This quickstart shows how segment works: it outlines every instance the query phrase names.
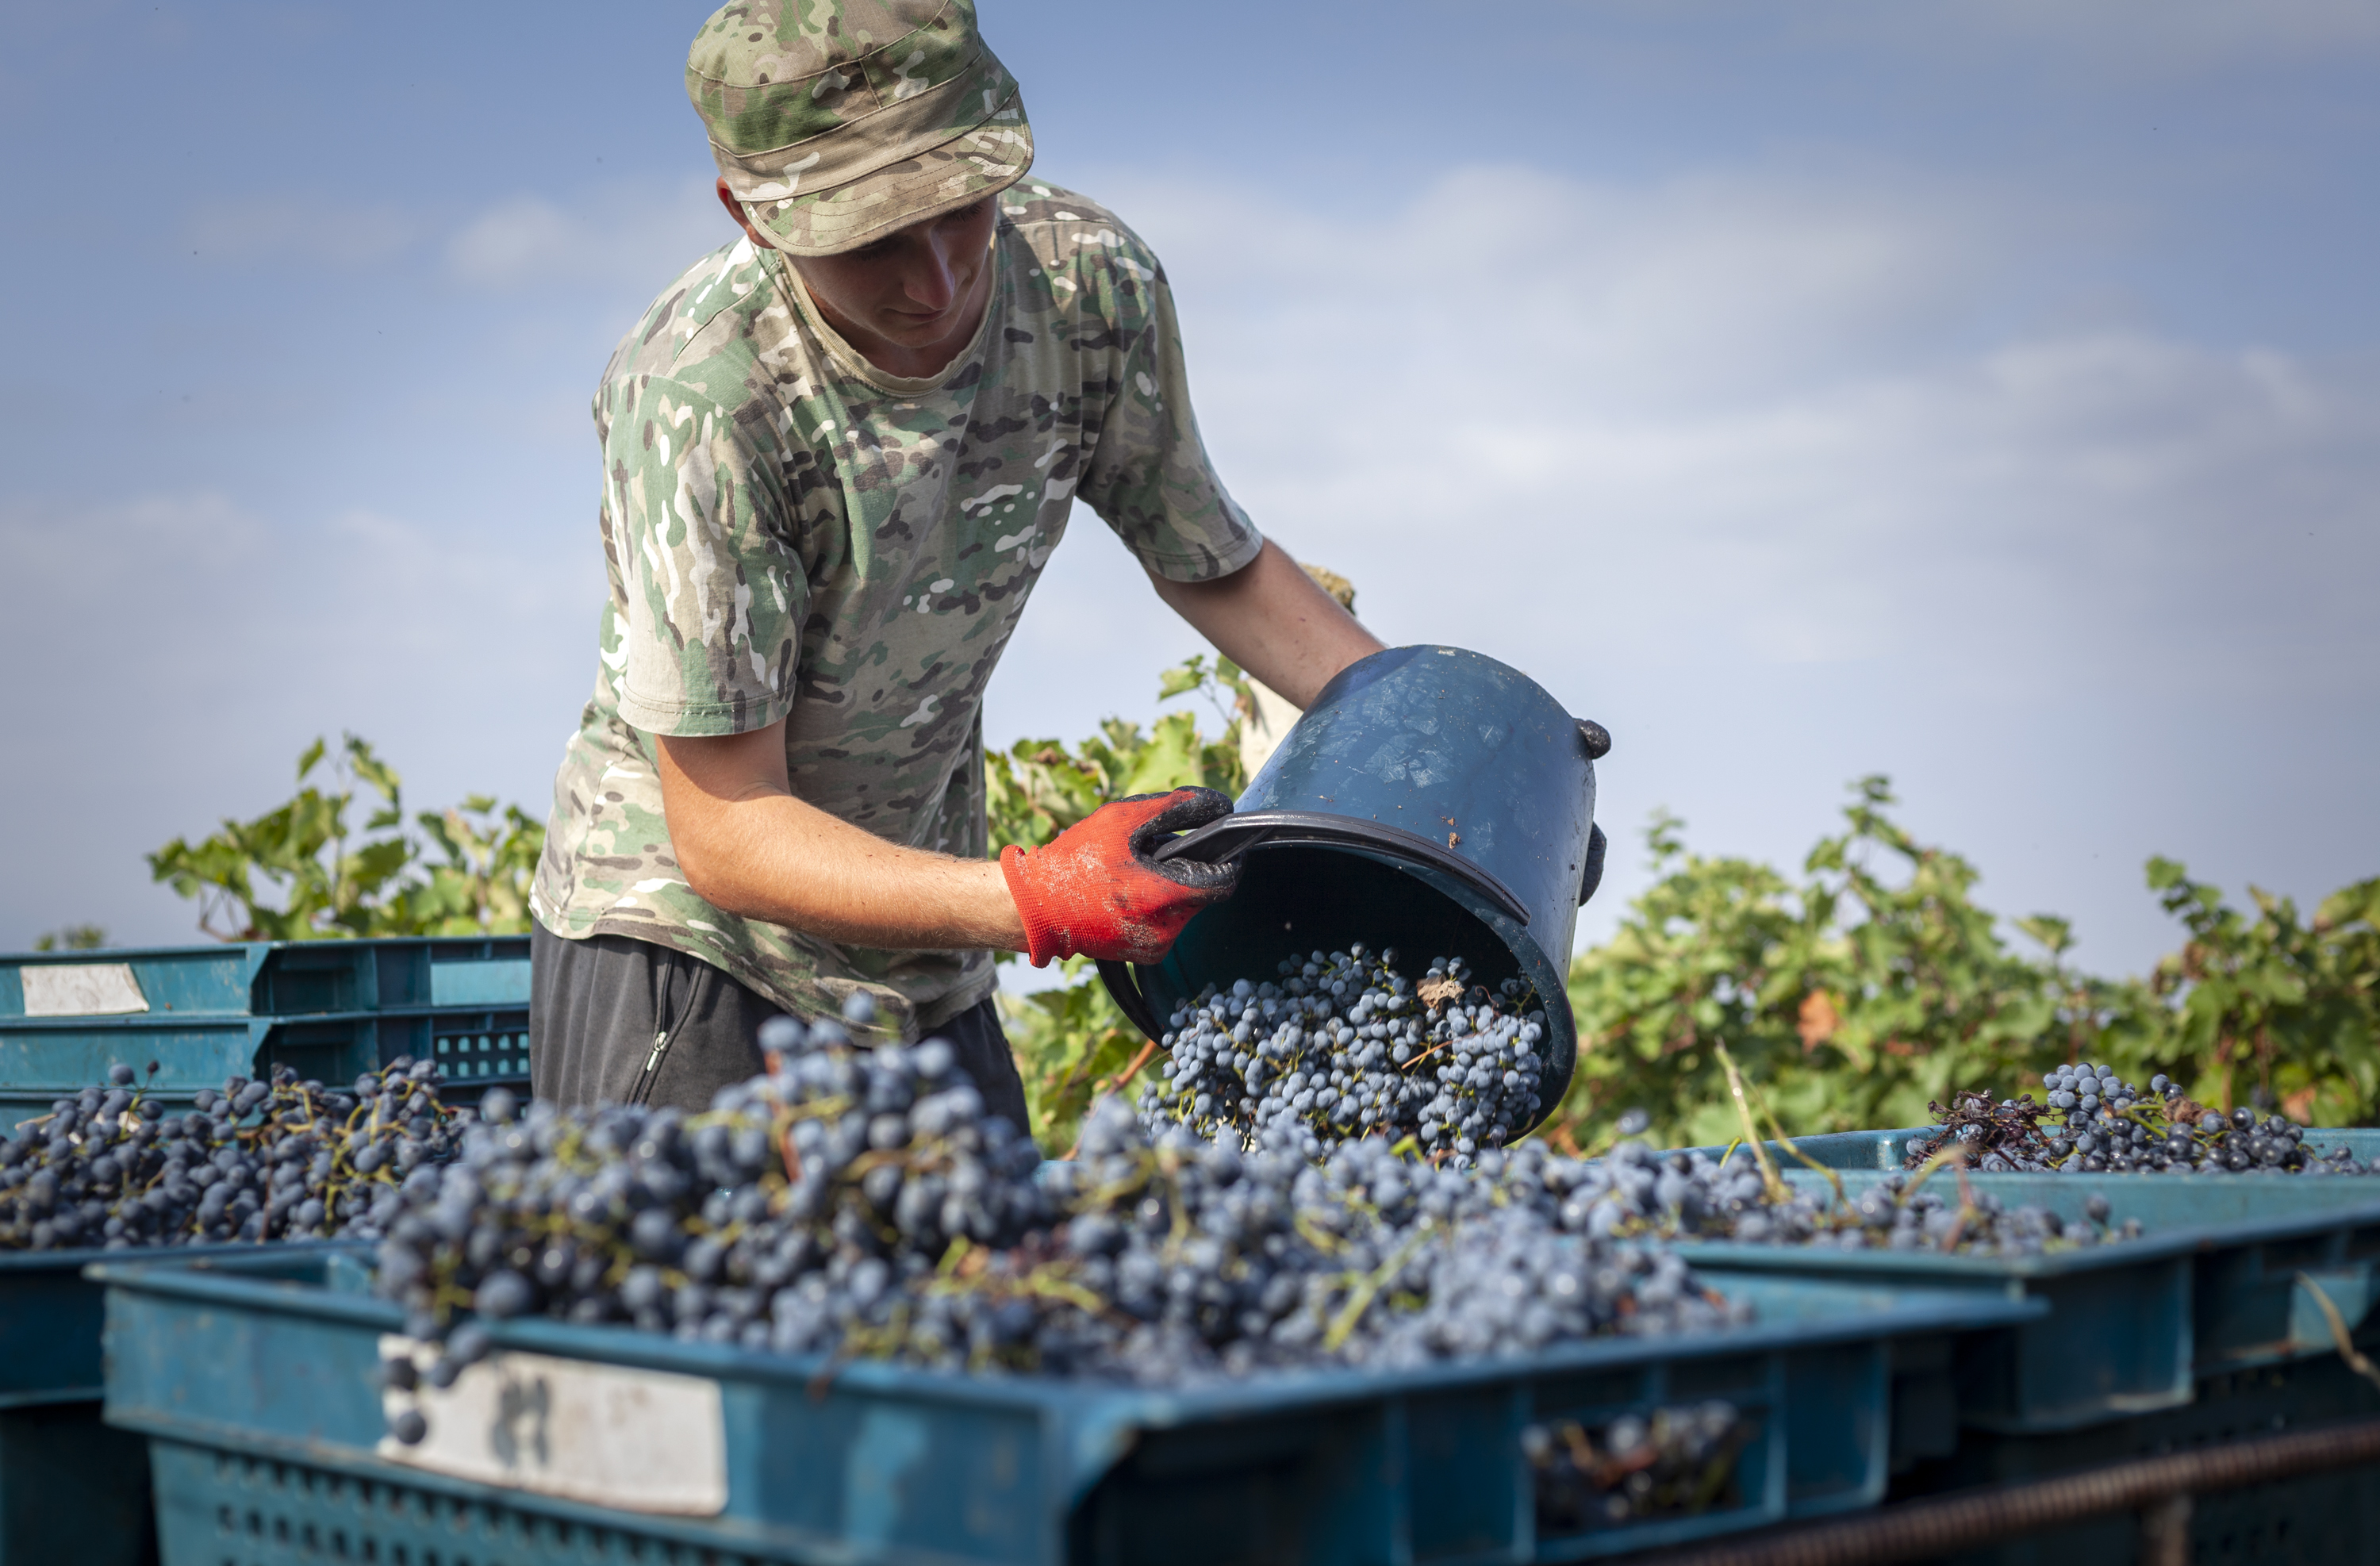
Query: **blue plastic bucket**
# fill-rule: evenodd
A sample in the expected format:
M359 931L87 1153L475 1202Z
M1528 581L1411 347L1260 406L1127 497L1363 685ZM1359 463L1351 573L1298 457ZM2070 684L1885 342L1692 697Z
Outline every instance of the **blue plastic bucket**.
M1458 647L1417 646L1382 650L1346 668L1321 691L1226 818L1165 845L1159 856L1239 861L1243 876L1235 896L1194 917L1164 962L1151 966L1100 964L1101 976L1126 1015L1153 1038L1172 1009L1211 983L1270 979L1281 960L1356 943L1396 952L1410 969L1432 956L1464 958L1480 984L1523 978L1548 1017L1540 1116L1561 1099L1574 1066L1577 1035L1563 985L1577 911L1600 878L1603 840L1593 820L1596 761L1609 747L1601 726L1576 720L1543 688L1506 664Z

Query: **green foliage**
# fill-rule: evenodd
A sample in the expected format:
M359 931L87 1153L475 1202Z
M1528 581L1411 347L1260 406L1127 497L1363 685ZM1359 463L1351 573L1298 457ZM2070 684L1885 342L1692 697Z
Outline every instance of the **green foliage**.
M1715 1050L1730 1050L1793 1133L1916 1124L1960 1088L2014 1095L2057 1062L2104 1059L2137 1081L2164 1070L2204 1101L2227 1109L2253 1084L2322 1123L2354 1123L2380 1111L2380 1020L2372 989L2380 973L2380 880L2348 888L2326 900L2312 925L2301 925L2289 903L2256 892L2259 918L2248 921L2168 861L2151 861L2150 880L2193 938L2148 981L2094 978L2070 965L2070 925L2048 914L2011 921L2040 953L2012 951L1973 893L1978 872L1963 856L1917 841L1887 814L1894 800L1883 778L1856 783L1844 831L1814 847L1797 881L1756 862L1688 855L1674 818L1657 817L1648 836L1658 878L1609 943L1578 955L1568 977L1582 1052L1571 1091L1545 1133L1559 1145L1581 1141L1625 1109L1643 1108L1670 1144L1727 1142L1739 1129Z
M1054 740L1030 739L985 755L991 852L1011 844L1038 848L1112 799L1196 784L1235 795L1245 786L1238 749L1238 711L1245 698L1245 678L1229 661L1200 656L1164 673L1159 700L1194 695L1207 698L1226 719L1221 735L1210 738L1199 729L1195 713L1177 710L1159 718L1148 728L1111 717L1092 735L1071 748ZM1147 1061L1142 1037L1119 1013L1087 960L1065 962L1066 984L1026 996L1002 995L999 1002L1034 1114L1033 1135L1047 1155L1055 1156L1073 1147L1083 1115L1097 1098L1120 1086L1119 1076Z
M319 737L299 759L295 796L251 821L225 820L216 833L194 844L178 838L146 857L154 878L199 903L200 930L228 941L517 933L528 929L527 892L543 843L543 826L515 805L499 809L493 798L475 795L448 810L419 813L408 831L398 775L361 738L349 734L334 758ZM348 825L359 783L377 801L359 831Z
M419 827L443 858L439 862L418 861L422 879L407 886L402 920L411 928L406 932L431 935L528 932L530 920L527 898L543 846L544 824L513 804L499 808L492 795L475 795L443 812L424 812L415 818Z
M1121 717L1103 721L1099 732L1071 748L1053 739L1021 739L1004 752L988 749L985 759L990 844L994 856L1008 844L1038 848L1112 799L1201 784L1235 796L1245 786L1233 704L1245 700L1245 677L1229 661L1219 658L1210 665L1201 654L1166 672L1160 680L1160 701L1191 694L1206 698L1226 715L1224 732L1211 740L1199 730L1195 712L1176 711L1160 717L1146 731Z
M2301 921L2293 901L2251 887L2257 912L2252 920L2226 904L2218 888L2189 880L2185 865L2160 857L2149 861L2148 883L2190 934L2182 949L2160 961L2149 983L2154 991L2175 1002L2163 1059L2197 1100L2228 1106L2238 1099L2279 1104L2294 1118L2320 1124L2347 1124L2370 1120L2380 1100L2380 877L2354 883L2325 897L2310 921Z
M1063 959L1064 984L1023 996L1001 995L1003 1028L1010 1039L1026 1091L1034 1137L1048 1157L1069 1153L1078 1139L1082 1119L1098 1099L1125 1085L1124 1073L1133 1073L1132 1081L1148 1066L1142 1035L1120 1014L1087 958Z
M1977 873L1961 856L1916 842L1885 813L1893 799L1881 778L1859 783L1844 832L1815 845L1797 883L1762 864L1687 855L1673 819L1658 819L1648 838L1659 878L1610 943L1577 958L1569 983L1581 1033L1581 1064L1554 1131L1601 1122L1630 1107L1647 1111L1658 1135L1725 1142L1736 1124L1715 1046L1726 1046L1790 1127L1808 1132L1914 1123L1955 1085L2003 1077L2032 1052L2057 1015L2059 995L2045 969L2009 952L1970 893Z
M33 949L38 952L103 950L108 944L108 932L104 928L94 924L70 924L36 937Z

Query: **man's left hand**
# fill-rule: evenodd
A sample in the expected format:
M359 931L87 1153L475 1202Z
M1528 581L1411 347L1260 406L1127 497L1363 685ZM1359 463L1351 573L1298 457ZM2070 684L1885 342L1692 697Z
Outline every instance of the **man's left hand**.
M1027 935L1027 952L1036 966L1074 954L1148 965L1161 960L1191 917L1230 895L1236 887L1239 866L1185 859L1160 862L1153 855L1168 835L1207 824L1232 812L1231 799L1211 788L1185 787L1162 795L1131 796L1106 805L1038 851L1011 844L1001 854L1001 864Z

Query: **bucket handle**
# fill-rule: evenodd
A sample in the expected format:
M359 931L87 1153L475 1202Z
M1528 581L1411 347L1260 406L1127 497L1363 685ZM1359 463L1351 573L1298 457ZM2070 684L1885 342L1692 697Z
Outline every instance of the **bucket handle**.
M1096 966L1103 984L1127 1020L1148 1039L1155 1040L1160 1037L1161 1030L1130 965L1113 959L1096 959Z
M1602 878L1607 850L1607 838L1601 828L1591 821L1589 841L1585 857L1578 904L1583 906L1593 897ZM1574 720L1589 764L1605 757L1611 747L1611 737L1603 724L1591 720Z
M1604 870L1608 842L1606 835L1599 825L1591 823L1590 836L1585 856L1578 904L1583 906L1592 898L1598 887Z

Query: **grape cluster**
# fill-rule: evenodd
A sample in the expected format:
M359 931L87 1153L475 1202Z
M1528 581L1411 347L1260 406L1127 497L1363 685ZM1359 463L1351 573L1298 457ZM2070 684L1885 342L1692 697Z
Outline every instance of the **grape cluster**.
M455 1164L410 1175L379 1256L378 1287L407 1308L408 1334L433 1346L386 1364L395 1434L419 1440L427 1416L402 1395L423 1381L446 1386L490 1347L483 1319L539 1314L789 1354L883 1359L939 1369L1085 1376L1146 1384L1322 1364L1403 1365L1531 1351L1602 1333L1709 1330L1745 1316L1701 1284L1676 1252L1587 1232L1591 1205L1572 1199L1590 1169L1532 1146L1483 1153L1471 1171L1406 1159L1381 1135L1337 1146L1318 1164L1284 1132L1250 1147L1202 1140L1176 1125L1154 1138L1120 1099L1102 1100L1087 1116L1076 1162L1041 1168L1030 1142L984 1106L944 1043L856 1049L838 1024L775 1019L763 1035L772 1071L722 1093L703 1114L614 1106L570 1112L491 1092Z
M2086 1198L2084 1222L2069 1223L2049 1208L2025 1203L2010 1208L1994 1192L1968 1187L1951 1195L1914 1187L1906 1175L1896 1171L1850 1204L1845 1219L1831 1227L1835 1243L1848 1249L1935 1250L2019 1258L2090 1246L2107 1241L2139 1238L2144 1228L2136 1217L2113 1225L2111 1204L2099 1193Z
M1274 981L1208 985L1191 1004L1177 1008L1160 1041L1169 1054L1160 1083L1143 1093L1142 1116L1154 1132L1183 1124L1206 1138L1229 1137L1249 1146L1260 1133L1291 1135L1311 1159L1342 1141L1381 1135L1428 1159L1465 1164L1511 1141L1537 1119L1547 1019L1525 983L1508 978L1493 990L1471 982L1472 971L1461 958L1433 959L1417 983L1397 972L1397 954L1352 943L1347 949L1280 963Z
M1732 1403L1714 1399L1704 1403L1621 1415L1597 1430L1572 1420L1550 1421L1524 1427L1520 1447L1533 1472L1537 1532L1542 1537L1668 1516L1688 1516L1741 1503L1736 1460L1755 1428Z
M1905 1158L1911 1169L1953 1146L1963 1147L1973 1167L1985 1172L2031 1171L2367 1174L2377 1171L2341 1147L2323 1155L2304 1146L2305 1128L2280 1115L2261 1116L2244 1106L2225 1113L2192 1102L2164 1074L2154 1075L2144 1090L2103 1063L2059 1067L2042 1077L2046 1098L2037 1104L2031 1094L1995 1103L1987 1093L1961 1093L1948 1111L1936 1107L1941 1130L1912 1141Z
M1557 1163L1557 1178L1569 1181L1564 1220L1597 1237L1722 1240L1746 1244L2027 1256L2091 1245L2104 1239L2135 1237L2141 1231L2136 1219L2110 1231L2106 1198L2095 1196L2086 1204L2089 1224L2067 1224L2046 1208L2028 1205L2008 1208L1996 1195L1960 1183L1951 1196L1897 1171L1858 1196L1836 1200L1831 1191L1771 1183L1748 1151L1738 1148L1720 1162L1699 1151L1656 1153L1629 1139L1597 1164Z
M402 1058L383 1071L360 1075L348 1090L332 1090L283 1066L268 1081L231 1077L221 1093L201 1089L191 1110L174 1115L140 1089L130 1065L114 1065L106 1087L88 1086L0 1140L0 1249L105 1248L346 1236L375 1239L398 1210L400 1180L453 1155L455 1113L437 1102L435 1063Z
M571 1112L492 1090L454 1165L415 1174L380 1252L380 1289L407 1305L412 1335L434 1338L458 1309L494 1318L542 1313L587 1323L619 1322L694 1340L798 1352L868 1317L954 1250L1011 1246L1051 1221L1033 1145L1002 1117L988 1116L947 1043L856 1050L840 1026L779 1018L762 1031L778 1070L722 1091L706 1113L617 1105ZM480 1340L461 1336L434 1377L449 1381ZM973 1343L978 1322L960 1322L961 1342Z

